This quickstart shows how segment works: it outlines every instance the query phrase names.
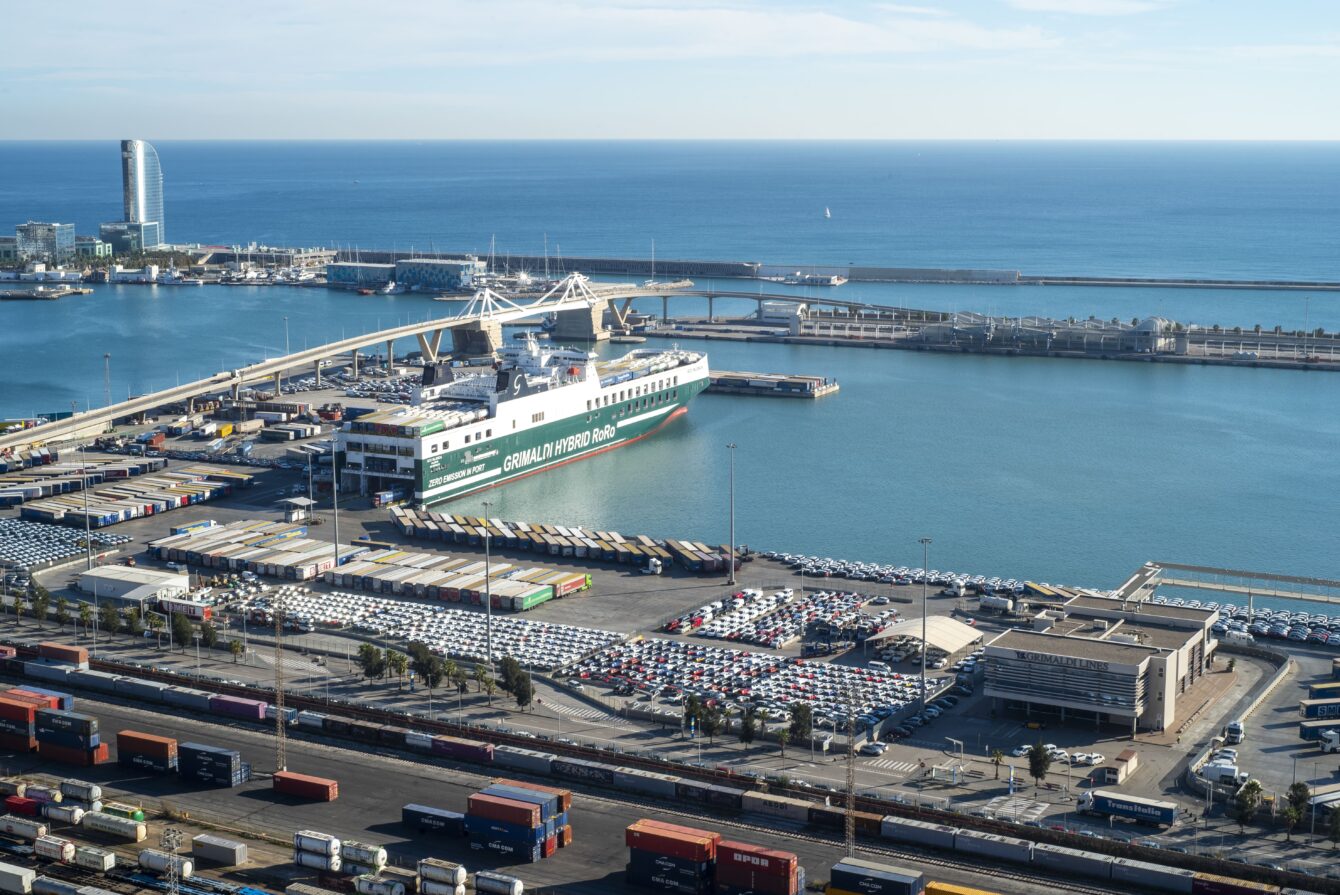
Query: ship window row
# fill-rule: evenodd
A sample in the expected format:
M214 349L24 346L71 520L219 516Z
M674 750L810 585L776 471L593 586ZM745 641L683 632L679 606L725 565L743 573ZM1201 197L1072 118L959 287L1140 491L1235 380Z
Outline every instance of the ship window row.
M532 424L538 423L543 421L545 417L544 412L539 412L532 415Z

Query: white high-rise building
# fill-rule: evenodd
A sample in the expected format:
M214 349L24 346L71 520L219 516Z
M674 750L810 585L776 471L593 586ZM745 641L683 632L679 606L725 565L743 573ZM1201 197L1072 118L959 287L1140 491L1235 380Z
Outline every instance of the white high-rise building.
M163 200L163 177L157 153L153 145L143 140L132 139L121 141L124 222L142 224L142 249L152 248L166 243Z

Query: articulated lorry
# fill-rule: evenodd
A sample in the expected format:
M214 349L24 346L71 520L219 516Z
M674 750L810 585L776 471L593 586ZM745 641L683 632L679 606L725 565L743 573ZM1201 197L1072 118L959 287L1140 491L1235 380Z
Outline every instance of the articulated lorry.
M1125 818L1143 823L1165 826L1171 826L1175 823L1179 808L1175 803L1135 796L1108 789L1097 789L1083 793L1078 801L1077 810L1082 813Z

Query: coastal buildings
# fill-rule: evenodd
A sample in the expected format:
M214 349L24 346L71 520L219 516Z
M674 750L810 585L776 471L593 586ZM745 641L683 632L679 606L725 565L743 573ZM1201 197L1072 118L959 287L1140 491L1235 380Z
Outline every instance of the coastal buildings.
M476 277L488 271L486 262L476 258L456 259L410 258L396 260L394 278L397 285L416 291L460 291L471 288Z
M81 258L99 258L110 257L113 253L113 246L98 237L76 235L75 240L75 251L77 256Z
M47 261L62 262L72 258L75 253L75 229L73 224L29 221L15 227L16 254L19 259L38 259Z
M1205 674L1216 643L1210 629L1218 619L1218 611L1078 595L1057 608L1040 611L1032 620L1031 628L1018 628L1005 632L987 645L985 695L992 698L996 710L1032 717L1051 716L1066 720L1090 720L1096 724L1117 724L1132 730L1164 730L1178 718L1178 699Z
M352 262L339 262L326 265L327 284L335 287L352 288L376 288L384 286L393 281L395 274L395 264L375 264Z
M121 144L122 172L123 216L121 221L104 223L99 225L99 238L110 244L115 254L132 254L166 244L163 193L163 177L157 153L153 145L143 140L122 140Z

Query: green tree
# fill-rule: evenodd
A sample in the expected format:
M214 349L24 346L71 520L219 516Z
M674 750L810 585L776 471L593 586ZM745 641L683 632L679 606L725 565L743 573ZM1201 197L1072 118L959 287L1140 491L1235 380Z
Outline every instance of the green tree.
M742 744L750 745L754 742L757 732L757 725L756 714L754 708L750 707L742 714L738 735L739 740Z
M201 644L207 649L213 650L219 641L218 628L210 621L205 621L199 627Z
M1236 665L1236 657L1230 657L1227 663L1226 669L1228 673L1233 673L1235 669Z
M790 738L798 742L807 741L812 737L813 729L813 711L811 706L805 703L795 702L790 707L791 720L789 730Z
M237 639L231 639L228 645L229 651L232 657L234 664L236 664L243 651L243 645L241 641Z
M409 667L409 659L404 653L394 650L387 650L386 655L386 663L388 671L394 674L397 678L398 689L403 688L403 678Z
M80 625L83 629L86 636L91 632L93 620L93 609L90 603L81 601L79 607L78 619Z
M519 681L525 673L517 660L507 655L499 663L498 669L501 686L505 692L514 693Z
M140 610L136 608L130 608L126 614L127 620L127 631L134 637L138 637L142 635L146 629L146 624L142 617ZM154 615L151 620L158 617Z
M487 698L488 704L491 708L492 699L498 689L497 682L492 675L486 673L481 682L481 686Z
M1262 788L1260 783L1254 780L1250 780L1237 791L1230 804L1230 816L1239 824L1240 832L1245 831L1245 826L1253 820L1261 807L1262 797Z
M684 699L682 704L683 714L683 726L687 728L691 722L695 729L702 712L702 704L700 698L695 694L688 694Z
M454 685L459 695L462 696L468 691L468 684L469 676L465 669L454 663L452 665L453 670L449 672L449 678Z
M191 641L194 633L194 627L186 616L181 613L174 613L171 617L171 624L170 631L172 640L180 651L184 651Z
M51 601L51 594L46 588L35 584L33 594L30 604L32 613L40 625L44 625L49 613Z
M784 728L779 730L777 736L782 761L785 760L786 747L791 738L789 729Z
M366 679L381 678L385 673L386 658L384 652L372 644L365 643L360 645L355 660Z
M991 750L990 759L994 767L994 779L998 780L1000 768L1004 759L1004 754L999 748Z
M699 729L701 733L709 738L709 743L714 743L714 739L722 730L724 726L724 719L720 709L714 705L704 707L699 720Z
M1311 787L1305 782L1299 781L1292 784L1286 792L1286 798L1288 805L1298 809L1300 814L1305 813L1308 808L1312 794Z
M21 620L24 612L24 603L22 594L16 591L12 596L12 606L17 620Z
M473 669L472 678L476 684L478 692L485 692L485 682L491 679L488 670L484 664L476 664Z
M1293 830L1303 818L1303 811L1291 804L1286 805L1281 814L1281 818L1285 826L1286 832L1286 840L1291 842L1291 835Z
M56 609L55 618L58 624L63 628L68 625L72 618L69 608L69 600L63 596L56 598Z
M1052 757L1039 741L1031 747L1027 754L1030 776L1035 780L1035 786L1045 778L1052 763Z
M530 674L523 671L513 682L512 692L520 708L525 709L532 703L535 692L533 682Z
M99 618L99 624L105 634L112 637L121 630L121 616L115 605L105 602L101 604L98 614Z

